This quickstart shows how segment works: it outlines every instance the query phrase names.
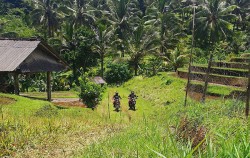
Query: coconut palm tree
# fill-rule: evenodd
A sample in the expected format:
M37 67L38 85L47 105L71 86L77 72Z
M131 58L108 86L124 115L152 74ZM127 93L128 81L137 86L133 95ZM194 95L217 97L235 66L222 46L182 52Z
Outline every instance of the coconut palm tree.
M196 13L196 26L195 35L196 39L204 43L209 47L211 48L210 51L210 55L207 72L206 73L204 90L203 91L203 95L201 101L205 102L206 93L210 71L212 59L213 59L213 48L218 41L222 39L226 39L230 34L232 32L233 26L230 22L235 19L236 19L236 16L231 12L238 6L228 5L223 1L221 0L211 0L201 5L202 9Z
M169 58L166 58L167 64L176 72L178 68L183 67L186 62L187 64L187 59L188 55L186 54L181 54L181 52L179 48L178 47L173 51L172 51Z
M146 19L147 19L146 23L152 25L156 31L160 32L161 47L160 50L162 55L166 55L169 59L171 53L167 51L170 49L172 50L175 49L180 39L181 38L185 36L185 34L183 31L183 24L181 21L180 17L175 13L176 9L176 7L175 2L163 0L158 0L153 3L147 8L147 12Z
M134 28L134 30L130 33L132 34L128 37L128 41L126 47L131 59L130 60L134 67L135 76L139 75L138 74L138 70L140 61L141 61L146 54L154 53L154 54L158 53L160 42L159 38L160 40L159 33L156 31L152 30L143 24L145 23L140 23L138 27Z
M59 27L59 21L62 17L57 11L57 10L59 7L58 3L54 0L33 0L35 9L31 12L32 17L34 26L35 25L42 25L43 30L47 30L47 32L45 32L45 39L47 36L52 37L53 37L55 32L56 32Z
M62 2L62 7L60 7L60 11L64 14L65 14L66 21L72 23L74 27L74 29L76 29L84 25L87 26L88 26L92 25L95 21L96 17L95 19L94 13L96 10L91 6L89 1L83 0L67 0Z
M102 24L100 21L94 29L93 27L93 30L95 34L96 39L96 43L93 45L93 49L94 51L99 53L101 62L101 75L103 78L104 74L104 58L106 54L107 54L110 49L112 44L113 44L113 39L112 41L114 34L114 27L111 25L109 26Z

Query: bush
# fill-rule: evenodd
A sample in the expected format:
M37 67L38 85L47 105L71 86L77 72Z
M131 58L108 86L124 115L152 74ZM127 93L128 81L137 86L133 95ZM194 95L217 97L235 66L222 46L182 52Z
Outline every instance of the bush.
M124 63L111 63L113 64L108 64L107 69L108 67L108 69L105 74L105 78L107 82L111 84L114 83L120 83L124 82L128 80L132 77L132 74L130 70L129 69L128 64Z
M35 116L40 117L50 117L57 116L58 114L58 112L56 108L48 104L46 105L45 105L36 111Z
M89 80L87 77L83 76L83 77L79 79L80 83L81 91L79 95L79 96L83 101L84 104L87 105L88 108L94 108L101 100L102 94L104 90L104 88L97 84L90 81Z

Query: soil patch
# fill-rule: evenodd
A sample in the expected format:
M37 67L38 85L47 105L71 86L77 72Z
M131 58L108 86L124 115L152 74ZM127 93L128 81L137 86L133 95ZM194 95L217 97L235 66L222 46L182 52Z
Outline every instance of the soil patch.
M83 101L81 101L77 98L56 98L58 99L53 99L53 101L52 101L55 105L65 107L83 107L83 108L87 107L86 105L81 102Z
M11 104L16 102L16 100L12 98L1 96L0 97L0 105L6 105Z
M197 101L201 101L202 95L204 94L200 93L194 92L189 92L189 96L193 99ZM221 97L215 96L206 95L206 99L217 99Z

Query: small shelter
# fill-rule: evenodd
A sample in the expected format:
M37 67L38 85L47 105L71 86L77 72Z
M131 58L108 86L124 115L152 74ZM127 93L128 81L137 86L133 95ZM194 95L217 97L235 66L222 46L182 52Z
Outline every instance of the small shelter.
M51 101L51 72L55 71L56 72L64 70L68 68L68 66L66 63L49 45L42 41L37 39L33 40L29 39L30 40L8 39L0 39L0 72L11 73L14 75L14 79L15 81L14 85L15 89L15 94L19 95L19 89L18 74L25 73L40 73L47 72L47 96L49 101Z
M95 84L100 84L102 86L107 83L105 81L102 77L99 76L97 76L93 78L93 82L97 83Z

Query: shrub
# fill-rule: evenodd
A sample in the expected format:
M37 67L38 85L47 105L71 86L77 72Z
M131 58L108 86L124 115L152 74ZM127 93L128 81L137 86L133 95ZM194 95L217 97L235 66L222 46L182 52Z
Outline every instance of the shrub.
M128 64L124 63L112 63L107 66L108 69L105 74L105 78L107 82L111 84L114 83L120 83L124 82L128 80L132 77L132 74L130 70L129 69Z
M50 117L57 116L58 114L58 110L54 107L48 104L46 105L45 105L36 111L35 116L40 117Z
M98 104L101 99L104 88L99 85L92 82L85 76L83 76L83 77L79 79L80 83L81 91L79 95L79 96L83 101L84 104L87 105L88 108L93 108Z

